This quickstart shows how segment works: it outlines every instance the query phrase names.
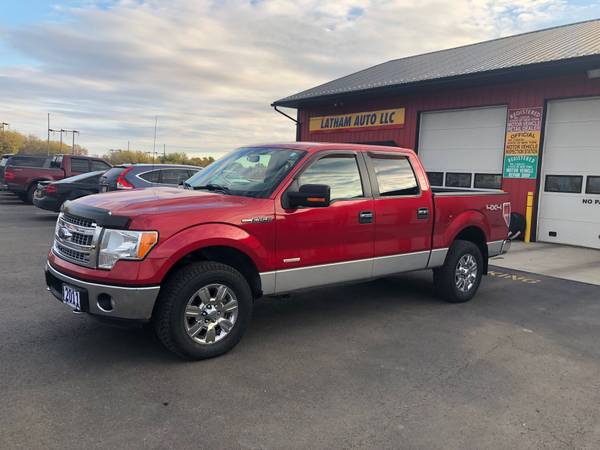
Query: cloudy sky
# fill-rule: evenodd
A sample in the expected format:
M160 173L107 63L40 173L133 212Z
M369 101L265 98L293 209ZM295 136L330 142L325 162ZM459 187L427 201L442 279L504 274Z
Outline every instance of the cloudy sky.
M294 125L268 106L277 99L386 60L600 16L600 2L573 0L264 0L133 0L113 1L3 0L0 4L0 122L8 122L13 129L46 137L46 112L51 112L52 128L74 128L82 131L78 142L99 155L110 148L125 148L129 140L133 149L151 150L155 115L158 119L158 148L166 143L167 151L184 151L190 154L217 154L247 143L294 140Z

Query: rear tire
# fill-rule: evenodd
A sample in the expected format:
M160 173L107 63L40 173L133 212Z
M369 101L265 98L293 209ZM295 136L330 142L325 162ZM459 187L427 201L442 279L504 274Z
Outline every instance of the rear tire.
M33 204L33 199L37 186L36 184L32 184L32 185L28 187L27 191L25 192L21 198L21 200L27 204Z
M471 299L476 294L482 278L483 272L483 257L478 246L469 241L456 240L452 245L447 255L443 266L439 268L434 269L434 283L436 294L448 302L456 303L465 302Z
M250 287L245 278L235 269L224 264L213 262L199 262L185 266L177 272L162 286L154 319L155 331L162 344L169 350L184 359L199 360L218 356L231 350L241 339L251 320L253 305L253 300Z

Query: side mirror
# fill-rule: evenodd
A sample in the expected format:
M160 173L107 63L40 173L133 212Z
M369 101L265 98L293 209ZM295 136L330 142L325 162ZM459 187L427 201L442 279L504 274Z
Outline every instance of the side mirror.
M288 204L290 208L296 208L301 206L310 207L327 207L330 203L330 188L328 185L316 184L305 184L300 187L298 191L288 191L287 194Z

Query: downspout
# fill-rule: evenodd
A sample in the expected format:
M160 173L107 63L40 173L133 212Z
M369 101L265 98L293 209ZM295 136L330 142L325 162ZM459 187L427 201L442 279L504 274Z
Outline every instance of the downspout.
M297 114L297 118L294 118L286 113L278 109L277 105L273 104L274 105L270 105L274 108L275 111L284 116L292 121L296 124L296 141L300 141L301 139L301 124L299 120L300 111L298 110Z

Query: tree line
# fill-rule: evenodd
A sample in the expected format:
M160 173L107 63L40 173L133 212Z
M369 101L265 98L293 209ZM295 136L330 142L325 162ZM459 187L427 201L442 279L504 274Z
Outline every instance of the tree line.
M210 156L200 157L190 157L185 153L181 152L167 153L166 155L158 154L154 157L150 154L141 151L131 150L113 150L102 157L113 165L128 163L184 164L205 167L216 160Z
M17 131L11 130L0 131L0 154L44 154L70 154L72 150L70 144L63 142L61 147L60 142L52 141L48 142L33 135L26 135ZM82 155L88 155L88 149L76 144L75 147L75 154Z
M52 141L48 142L33 135L26 135L17 131L11 130L0 131L0 154L34 154L38 155L71 154L71 146L64 142L61 147L60 142ZM165 155L159 154L154 157L146 152L133 150L114 150L105 154L103 158L114 165L126 163L150 163L185 164L204 167L215 161L214 158L209 156L199 157L190 157L185 153L181 152L169 153ZM88 151L86 148L76 144L75 147L75 154L80 155L87 155Z

